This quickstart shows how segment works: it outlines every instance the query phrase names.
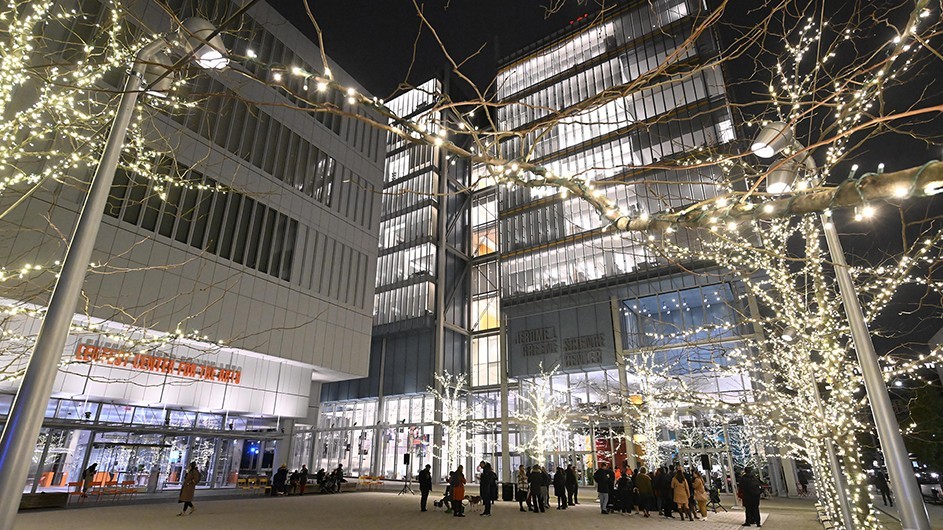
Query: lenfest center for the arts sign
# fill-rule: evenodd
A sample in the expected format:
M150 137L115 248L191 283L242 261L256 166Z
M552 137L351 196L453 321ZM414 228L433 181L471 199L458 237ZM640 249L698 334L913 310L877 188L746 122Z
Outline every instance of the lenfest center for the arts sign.
M612 336L611 313L608 303L567 309L509 319L509 372L513 377L538 372L541 362L547 370L556 365L562 369L587 368L614 364L614 349Z
M154 372L183 377L238 385L241 381L242 367L227 366L219 366L215 363L171 356L163 353L134 353L106 346L99 346L92 342L81 342L75 347L75 361L102 364L145 372Z

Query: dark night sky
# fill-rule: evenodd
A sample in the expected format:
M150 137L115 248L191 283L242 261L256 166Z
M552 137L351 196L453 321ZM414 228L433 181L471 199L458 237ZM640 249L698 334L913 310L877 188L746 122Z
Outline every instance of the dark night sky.
M388 98L406 77L412 56L413 45L420 28L420 20L411 0L309 0L312 11L323 31L326 52L369 91L379 97ZM486 87L495 76L496 60L564 27L580 15L598 11L598 7L575 1L566 2L562 10L546 18L544 6L550 0L437 0L424 3L424 11L455 60L460 63L482 48L479 54L467 62L462 71L481 87ZM409 81L417 84L429 78L433 72L445 66L447 61L429 30L423 27L416 62ZM269 0L271 4L305 33L314 38L315 32L304 9L303 0Z
M567 0L559 12L545 16L544 4L559 3L553 0L435 0L425 2L424 11L457 62L468 60L461 70L481 88L487 87L495 76L497 60L571 24L578 17L587 14L591 17L600 10L596 0ZM323 32L326 53L375 96L389 98L406 78L413 55L413 44L420 29L420 22L411 0L307 0ZM860 164L862 171L871 171L882 161L889 172L914 166L940 156L940 149L899 135L894 138L885 136L857 151L852 159L837 168L830 182L841 181L853 162ZM849 260L855 263L855 255L873 259L901 240L898 211L892 205L880 205L878 218L866 224L839 222ZM414 65L407 81L416 84L425 81L448 63L428 29L423 26ZM727 75L740 80L753 78L754 85L739 84L732 95L737 102L752 101L755 93L765 95L768 77L754 73L753 57L730 65ZM911 340L924 341L939 328L938 311L931 311L930 320L911 318L906 322L895 320L903 307L886 313L879 325L903 330ZM303 0L269 0L270 4L315 41L316 35L305 11ZM723 18L737 25L750 26L750 18L763 15L754 2L733 0ZM925 217L941 210L939 201L919 200L910 207L910 216ZM885 39L886 36L868 28L862 39ZM928 80L911 85L926 87L940 81L931 74ZM893 339L878 345L879 350L900 341ZM913 102L913 94L905 91L902 101ZM729 42L730 35L724 32L720 39ZM920 292L916 292L903 299L916 299ZM842 3L837 9L851 9ZM768 48L780 49L778 44Z

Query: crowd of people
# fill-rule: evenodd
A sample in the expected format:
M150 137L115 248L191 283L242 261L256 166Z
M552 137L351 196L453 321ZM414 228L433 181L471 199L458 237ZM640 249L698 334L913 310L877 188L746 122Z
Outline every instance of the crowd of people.
M624 461L617 471L611 470L607 463L601 463L593 475L601 514L619 513L626 515L637 514L647 518L653 511L666 518L674 519L677 512L681 520L706 518L711 494L705 478L698 468L692 467L686 470L679 464L672 469L663 466L651 473L643 465L632 470ZM550 491L552 485L558 511L579 504L579 476L573 466L557 467L552 476L544 466L534 465L528 468L521 464L517 472L515 500L521 512L544 513L551 508ZM738 492L745 509L745 526L761 526L759 505L763 485L748 466L738 480ZM440 502L456 517L465 517L466 479L463 466L459 465L449 476L445 495ZM286 465L282 465L273 476L272 495L304 494L308 478L307 466L289 473ZM498 499L498 477L490 463L482 461L479 465L480 502L485 506L481 516L492 516L492 504ZM202 476L195 463L191 463L184 478L178 501L184 505L181 515L193 512L193 494ZM427 465L419 472L418 479L421 495L421 511L426 512L428 496L432 488L431 466ZM321 487L332 481L345 483L343 467L339 466L328 475L323 468L317 471L316 480ZM95 473L94 465L85 472Z
M661 467L651 473L643 466L630 469L625 461L617 472L602 462L593 475L601 514L619 513L626 515L637 514L647 518L654 512L665 518L676 519L675 514L690 521L707 517L711 491L708 481L698 468L684 469L680 464L673 468ZM557 501L556 510L564 510L579 503L579 485L578 474L572 465L557 467L552 477L545 467L534 465L529 468L521 465L515 477L516 501L521 512L544 513L551 508L550 493L551 485ZM762 485L749 466L738 479L738 492L745 509L745 526L761 526L759 507ZM441 502L456 517L465 517L464 506L466 480L463 466L459 465L450 475L445 495ZM480 469L481 500L485 506L481 516L491 516L491 504L498 499L497 477L490 463L481 462ZM427 499L432 487L431 473L428 466L418 475L422 494L420 511L427 511Z

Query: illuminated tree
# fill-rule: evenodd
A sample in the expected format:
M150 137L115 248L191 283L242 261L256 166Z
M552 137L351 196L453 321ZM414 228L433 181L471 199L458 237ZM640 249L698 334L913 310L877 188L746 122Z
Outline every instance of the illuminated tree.
M447 372L435 374L436 386L428 388L428 392L432 395L436 402L437 409L441 410L441 420L435 419L435 424L442 427L445 445L434 445L434 457L439 459L446 468L450 470L465 462L475 448L472 436L482 425L474 419L474 410L469 403L469 390L467 378L465 374L454 375Z
M521 380L518 398L518 405L513 414L513 419L523 429L516 450L525 453L542 466L547 466L547 453L561 449L561 442L566 440L569 429L567 418L568 405L565 393L552 388L551 382L554 376L558 374L557 366L546 373L541 362L540 373L530 379Z

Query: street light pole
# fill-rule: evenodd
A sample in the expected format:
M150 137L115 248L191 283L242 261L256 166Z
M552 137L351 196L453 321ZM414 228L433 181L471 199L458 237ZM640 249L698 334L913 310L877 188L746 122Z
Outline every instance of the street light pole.
M142 88L159 91L170 87L169 68L158 52L169 44L162 34L144 46L138 51L127 75L124 88L99 164L91 181L88 194L81 210L32 353L0 438L0 523L0 530L11 530L19 506L35 447L75 313L103 216L104 210L136 103ZM183 22L181 35L188 56L204 69L221 69L229 65L222 40L211 23L201 18L191 17Z
M140 50L129 73L99 165L91 181L88 195L81 211L55 286L22 382L15 397L0 440L0 514L0 529L11 529L17 513L35 446L44 417L77 304L84 282L124 141L143 82L143 77L147 64L161 47L166 45L163 39L157 39Z
M893 410L885 382L864 316L851 278L837 231L832 220L823 220L823 227L845 311L850 327L855 349L886 464L896 494L903 530L930 530L929 516L907 451L900 432L899 424Z

